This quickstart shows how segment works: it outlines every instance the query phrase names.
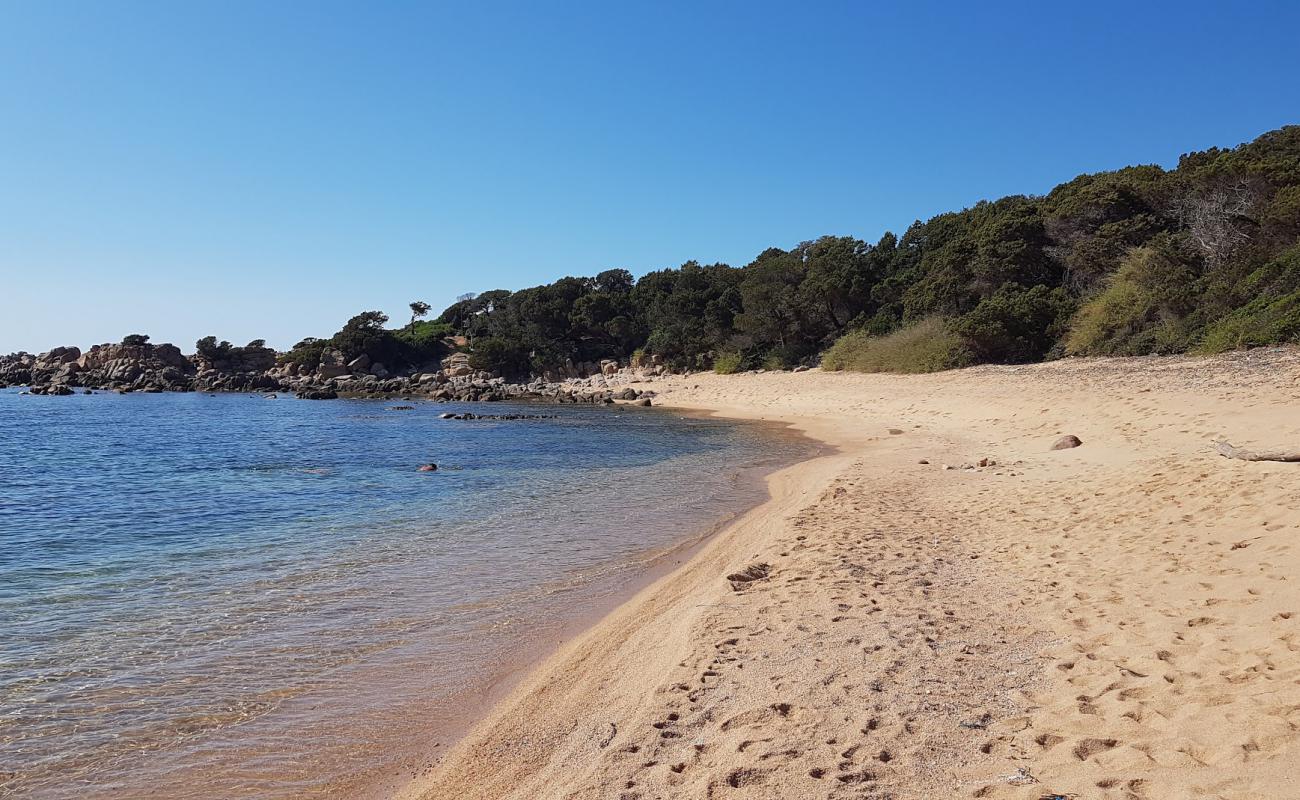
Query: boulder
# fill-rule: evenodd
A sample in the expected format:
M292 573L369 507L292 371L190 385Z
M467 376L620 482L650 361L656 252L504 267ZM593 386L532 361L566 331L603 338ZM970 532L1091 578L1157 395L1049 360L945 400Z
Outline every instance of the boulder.
M77 361L81 356L81 351L75 346L57 347L36 357L36 366L40 368L55 368L61 365Z
M1071 435L1066 435L1057 440L1051 447L1051 450L1061 450L1074 448L1079 446L1083 443L1077 436Z
M339 398L337 392L332 389L324 388L326 389L314 389L305 391L298 394L298 399L317 400L326 400Z
M371 366L371 360L367 355L362 354L346 364L347 368L354 372L365 372L369 370Z
M65 396L74 394L73 390L68 386L59 384L44 386L34 386L31 390L31 394L39 394L57 396Z
M179 369L185 369L191 367L190 361L184 355L178 347L169 343L155 345L144 345L145 348L153 348L149 356L165 365Z

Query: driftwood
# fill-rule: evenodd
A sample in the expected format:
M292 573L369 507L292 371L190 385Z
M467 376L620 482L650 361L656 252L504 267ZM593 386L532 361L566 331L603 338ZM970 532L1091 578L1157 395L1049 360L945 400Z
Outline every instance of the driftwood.
M1299 462L1300 462L1300 452L1256 452L1236 447L1225 441L1216 442L1216 448L1220 454L1228 458L1233 458L1248 461Z

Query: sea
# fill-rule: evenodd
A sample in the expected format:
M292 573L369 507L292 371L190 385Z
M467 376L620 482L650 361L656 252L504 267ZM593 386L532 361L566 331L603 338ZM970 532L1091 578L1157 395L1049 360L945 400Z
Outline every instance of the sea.
M807 441L768 426L691 416L659 408L361 400L303 401L287 396L117 393L48 397L0 389L0 796L8 798L289 798L380 797L431 767L446 748L524 670L649 580L683 560L710 533L766 497L762 476L811 452ZM448 413L543 416L539 419L442 419Z

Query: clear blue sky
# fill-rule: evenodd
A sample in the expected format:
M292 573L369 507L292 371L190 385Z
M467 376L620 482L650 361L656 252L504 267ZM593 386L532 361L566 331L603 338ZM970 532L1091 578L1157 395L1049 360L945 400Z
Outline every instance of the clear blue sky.
M139 331L189 347L201 335L287 347L304 335L328 335L356 311L378 308L401 320L409 300L427 299L438 311L462 292L522 287L617 266L641 273L694 259L744 264L768 245L788 246L823 234L851 234L872 240L911 221L1009 193L1040 193L1077 174L1137 163L1172 165L1183 151L1237 144L1300 118L1300 3L811 3L707 2L657 3L149 2L0 0L0 352L109 341Z

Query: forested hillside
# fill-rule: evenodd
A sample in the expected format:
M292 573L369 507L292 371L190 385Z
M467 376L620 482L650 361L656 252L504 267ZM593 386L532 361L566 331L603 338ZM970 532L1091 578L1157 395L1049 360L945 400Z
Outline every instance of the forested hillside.
M1300 340L1300 126L1289 126L1232 149L1184 154L1175 170L1140 165L1078 177L1043 196L1009 196L913 223L900 237L888 232L874 243L831 235L787 249L769 248L744 267L691 262L635 279L621 268L518 291L492 290L457 302L432 322L413 322L399 331L387 331L371 317L363 336L347 328L334 338L352 354L379 348L388 360L419 359L447 332L468 336L476 366L511 376L572 362L656 354L673 367L730 370L811 363L825 353L830 368L928 370L985 362L1019 363L1066 355L1204 352ZM322 340L307 340L300 348L319 347Z

